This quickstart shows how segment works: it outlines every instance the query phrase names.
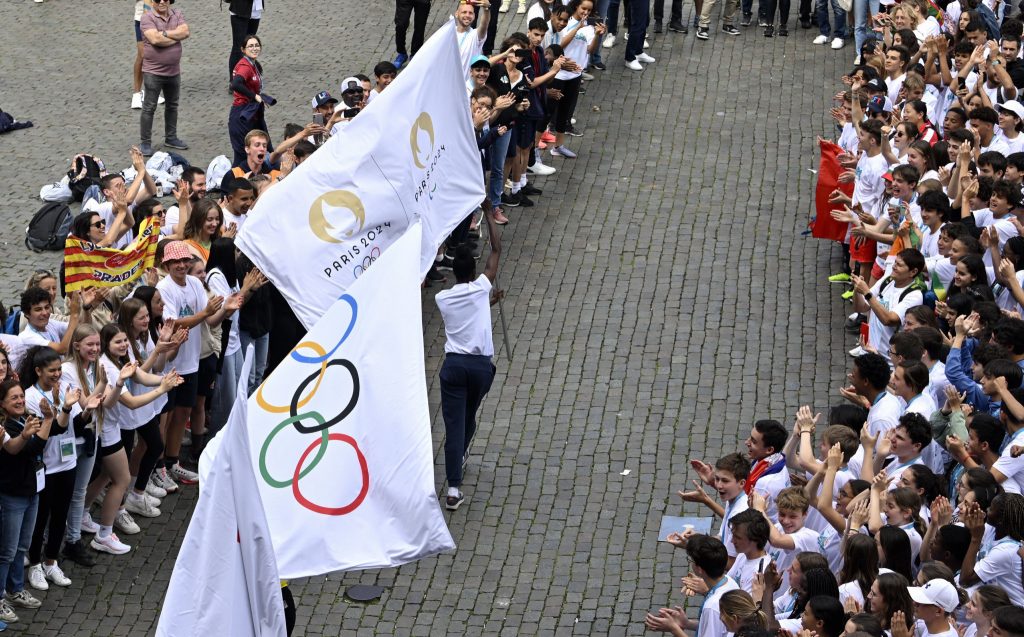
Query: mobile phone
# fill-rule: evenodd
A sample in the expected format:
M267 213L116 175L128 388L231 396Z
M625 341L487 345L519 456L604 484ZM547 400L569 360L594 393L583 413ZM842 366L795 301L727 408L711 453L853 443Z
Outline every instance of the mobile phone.
M325 123L323 115L319 113L315 113L313 119L314 123L323 126Z
M343 116L348 119L350 119L354 117L360 112L361 108L350 108L343 111Z

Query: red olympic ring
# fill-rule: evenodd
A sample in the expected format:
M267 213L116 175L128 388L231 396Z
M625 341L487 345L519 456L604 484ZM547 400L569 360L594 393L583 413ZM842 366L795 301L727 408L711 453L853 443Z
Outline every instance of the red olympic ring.
M362 481L362 487L359 493L353 501L347 505L335 508L315 504L303 496L299 488L299 480L301 471L306 459L317 447L323 443L323 438L319 437L304 452L295 468L292 483L292 489L295 499L303 506L311 511L327 515L339 516L347 514L358 508L367 495L369 486L369 473L366 460L354 439L348 435L335 433L328 436L329 440L336 440L351 445L356 453L360 466Z

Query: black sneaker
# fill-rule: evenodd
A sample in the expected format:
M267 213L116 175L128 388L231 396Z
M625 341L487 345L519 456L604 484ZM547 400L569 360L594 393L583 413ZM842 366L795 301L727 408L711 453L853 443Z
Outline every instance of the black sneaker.
M596 62L594 63L589 66L597 70L603 71L607 69L606 65L602 62Z
M535 187L530 184L527 184L519 191L525 195L542 195L543 191L540 189Z
M751 25L753 18L752 14L745 13L742 17L741 22L741 26L746 27Z
M189 148L188 144L182 140L177 138L170 139L165 139L164 145L171 148L182 150L188 150Z
M859 333L861 324L867 321L866 316L859 314L854 318L848 318L844 324L844 329L849 333Z
M455 511L465 502L465 498L464 494L460 491L457 496L445 496L445 509L449 511Z
M722 31L727 34L731 35L736 36L740 35L742 33L734 26L730 24L722 26Z
M573 137L582 137L584 133L580 130L575 128L575 126L570 124L567 131L566 130L566 135Z
M518 207L520 204L520 193L511 193L509 194L503 194L501 198L502 200L502 205L506 207Z
M663 33L663 26L661 21L656 21L655 24L654 29L654 33L659 34Z
M95 558L86 548L82 541L79 540L73 543L66 543L62 551L64 557L82 566L89 567L95 565Z
M435 263L435 265L431 267L426 276L427 281L443 282L446 281L446 276L439 272Z
M446 253L440 261L435 261L434 267L438 269L438 270L443 269L451 270L453 267L453 258Z
M767 38L772 38L774 35L774 30L773 26L768 26L764 27L764 37Z
M812 27L810 18L801 17L799 21L801 29L808 29Z
M788 37L789 33L788 32L787 26L783 24L779 26L778 31L778 35L781 37Z
M706 27L697 27L696 37L701 40L709 40L709 29Z
M689 28L684 24L680 21L671 21L668 26L668 31L675 32L684 34L688 34Z
M535 205L533 201L527 197L525 193L521 189L519 193L518 192L520 205L523 207L532 207Z

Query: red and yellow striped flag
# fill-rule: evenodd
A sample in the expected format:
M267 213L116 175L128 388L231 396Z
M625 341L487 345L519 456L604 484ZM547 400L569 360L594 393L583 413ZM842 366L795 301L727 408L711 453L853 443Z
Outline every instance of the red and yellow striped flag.
M149 217L142 222L138 235L125 249L103 248L70 235L66 239L64 252L65 274L65 287L68 292L93 287L116 287L135 280L148 268L154 264L160 226L155 217Z

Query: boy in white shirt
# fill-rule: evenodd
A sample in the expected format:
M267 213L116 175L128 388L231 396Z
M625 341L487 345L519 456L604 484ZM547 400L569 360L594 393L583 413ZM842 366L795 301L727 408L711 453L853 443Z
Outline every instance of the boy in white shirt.
M729 555L726 569L731 568L737 553L732 541L729 522L734 516L748 508L748 499L743 489L750 470L750 462L737 452L725 456L717 461L713 474L713 484L723 504L718 504L705 492L699 480L693 480L696 489L684 492L679 490L678 495L685 501L704 504L716 515L723 519L719 535ZM705 464L694 460L691 465L697 466Z
M52 312L52 302L50 293L39 287L25 289L20 300L22 310L27 322L27 327L19 334L23 348L39 345L47 346L60 354L66 354L74 332L78 324L81 307L81 295L76 292L71 293L69 322L64 322L50 319Z
M908 587L908 592L914 603L914 614L919 623L923 623L925 628L919 637L960 637L958 632L950 617L959 605L959 597L956 587L944 579L937 578L929 581L922 587Z
M800 487L790 487L781 492L776 502L778 512L779 522L771 527L769 541L771 545L770 554L778 566L778 570L783 574L782 591L789 586L787 570L798 553L818 551L818 532L804 526L809 506L808 498ZM757 492L750 495L751 507L761 513L767 521L767 500Z
M770 526L762 514L752 509L747 509L734 516L730 521L733 545L738 554L728 575L737 582L742 590L752 591L756 574L764 573L772 559L765 549L770 536Z
M689 619L681 609L661 609L658 615L647 614L646 625L653 630L663 630L665 625L660 619L670 617L685 629L695 631L696 637L727 637L729 632L721 618L719 604L721 598L726 592L740 588L736 582L726 574L726 564L728 557L725 545L718 539L707 535L693 534L691 530L684 535L674 534L685 547L693 572L682 579L685 589L695 591L707 591L697 620Z

